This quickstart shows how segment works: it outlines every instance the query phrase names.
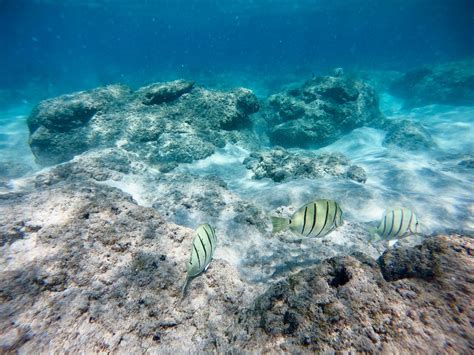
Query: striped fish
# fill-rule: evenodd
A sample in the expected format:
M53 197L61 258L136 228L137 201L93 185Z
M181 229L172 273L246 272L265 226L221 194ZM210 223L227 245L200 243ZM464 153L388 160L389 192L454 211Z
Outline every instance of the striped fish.
M321 199L314 201L303 206L299 209L289 218L271 217L273 228L272 235L288 228L295 233L305 237L323 237L339 226L343 224L342 211L337 202L330 200Z
M217 241L214 228L207 223L199 226L196 230L192 245L190 258L186 264L187 274L185 282L182 288L182 295L184 296L187 287L191 279L195 277L207 269L212 259L215 249L217 245Z
M405 208L394 208L392 209L387 209L379 225L375 231L381 239L391 240L389 239L399 239L411 234L416 234L418 227L418 218L412 210Z

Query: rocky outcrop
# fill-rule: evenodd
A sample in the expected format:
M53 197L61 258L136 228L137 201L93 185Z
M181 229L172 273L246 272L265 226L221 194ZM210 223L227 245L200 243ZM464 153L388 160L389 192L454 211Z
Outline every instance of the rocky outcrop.
M288 147L320 147L330 144L345 134L356 128L366 125L378 125L383 122L383 116L379 110L377 96L372 88L360 81L356 81L344 76L327 76L313 78L300 87L288 90L269 97L268 102L268 108L265 114L270 127L269 136L272 144Z
M363 168L355 165L351 165L349 160L344 155L337 153L326 153L315 156L309 154L297 153L293 153L280 147L276 147L271 150L251 153L243 162L246 168L253 171L255 179L270 178L276 182L281 182L301 178L318 178L332 176L332 177L347 178L363 183L367 180L367 176Z
M0 352L123 352L214 351L226 342L222 330L230 327L242 307L249 304L258 287L244 283L235 269L222 259L214 260L206 272L192 281L185 297L181 297L180 290L185 278L185 266L193 236L191 230L168 223L152 209L138 206L130 197L116 189L84 180L80 182L61 182L26 193L9 194L0 196L0 245L2 257L0 261Z
M291 215L298 206L294 205L270 211L272 205L281 206L282 201L278 200L271 203L241 196L230 189L224 181L215 175L199 176L179 170L167 173L158 172L144 164L133 154L121 149L113 148L87 152L69 161L38 173L33 180L34 186L39 189L48 189L57 184L84 184L84 180L116 187L131 194L142 206L151 206L167 221L183 226L193 228L204 221L212 224L219 232L219 246L216 256L228 260L232 260L234 267L238 265L241 275L247 280L262 282L271 280L275 277L281 277L306 265L316 263L329 257L340 255L356 250L377 258L383 249L379 246L367 245L368 233L363 225L346 222L343 227L321 240L301 240L291 233L283 234L277 238L271 236L270 215Z
M49 165L69 160L74 156L96 146L109 145L117 139L120 129L124 123L120 121L112 123L108 120L103 120L103 113L109 110L114 110L124 104L126 100L130 98L131 90L118 84L106 87L84 92L61 96L57 98L42 101L34 108L27 121L30 132L30 146L39 163L43 165Z
M468 352L474 341L469 322L474 316L470 303L473 296L473 240L457 236L429 238L418 247L399 247L386 251L378 261L359 251L357 239L364 233L347 222L324 240L306 242L273 239L249 249L237 269L226 261L230 254L218 254L224 249L241 249L246 239L230 239L222 228L216 228L220 244L215 258L206 272L192 281L185 298L180 297L180 289L185 276L185 265L192 239L192 230L169 223L155 209L138 206L130 196L119 190L94 181L124 177L127 155L111 149L108 154L112 162L99 174L101 158L91 152L59 166L60 170L42 172L25 191L0 195L0 340L1 352L101 352L172 352L308 352L321 351L396 352ZM258 284L242 277L242 270L253 268L254 275L263 275ZM201 208L214 199L212 195L199 200L190 209ZM339 245L341 252L352 250L352 255L321 259L323 251L327 257L334 256ZM163 210L180 201L184 204L190 201L186 196L175 197ZM214 191L225 193L225 184L216 181ZM237 215L238 200L227 204L234 209L229 215ZM248 209L242 216L259 214ZM202 191L210 190L202 181ZM189 183L184 193L191 195ZM337 245L330 245L332 239L340 241ZM211 210L220 210L223 206L214 206ZM222 198L227 199L232 195L228 192ZM370 250L367 241L363 251Z
M176 80L171 82L165 83L157 83L141 88L137 91L137 95L143 97L142 100L143 104L148 105L156 105L161 104L165 102L171 102L175 100L184 94L190 92L193 86L194 86L194 82L190 82L183 80Z
M387 146L393 145L401 147L408 150L417 150L430 149L436 147L436 145L431 136L431 135L421 123L415 122L408 120L389 120L384 126L387 133L384 139L383 144Z
M112 86L63 96L41 102L32 112L28 120L30 131L30 146L40 164L47 165L68 161L74 156L91 149L119 146L128 151L137 153L143 160L166 170L170 170L179 163L205 158L213 153L216 147L222 147L228 142L237 142L245 143L256 139L251 132L251 123L249 115L259 110L258 101L252 91L242 88L229 92L210 91L202 88L194 88L192 83L180 80L154 84L140 89L135 93L123 86Z
M274 284L257 300L254 307L239 316L235 327L227 335L235 340L231 343L235 349L250 349L258 351L301 353L342 351L395 353L406 352L449 352L460 353L469 352L474 342L470 321L474 315L471 302L474 292L472 273L474 269L473 248L472 239L453 236L428 239L419 247L388 250L379 260L380 267L375 261L359 254L327 260L317 266L311 267Z
M454 62L420 68L409 71L400 78L394 81L390 88L391 93L405 99L405 107L414 107L435 104L470 105L474 104L474 60L468 60L466 61Z

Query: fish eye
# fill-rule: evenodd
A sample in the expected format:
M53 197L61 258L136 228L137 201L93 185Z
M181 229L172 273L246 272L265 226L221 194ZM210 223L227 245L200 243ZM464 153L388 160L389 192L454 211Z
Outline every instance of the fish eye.
M289 218L289 224L293 223L292 222L291 218L290 220Z

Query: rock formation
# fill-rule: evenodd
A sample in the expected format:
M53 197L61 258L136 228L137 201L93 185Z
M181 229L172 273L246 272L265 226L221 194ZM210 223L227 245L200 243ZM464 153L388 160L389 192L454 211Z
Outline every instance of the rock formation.
M318 178L331 176L333 177L348 178L363 183L367 180L367 176L363 168L356 165L351 165L349 161L344 155L336 153L329 153L313 156L309 154L297 153L293 153L280 147L276 147L268 151L256 152L251 153L249 157L244 160L245 166L253 171L255 179L270 178L276 182L280 182L300 178Z
M274 284L256 300L254 307L240 315L235 324L238 331L234 328L227 333L234 349L250 349L257 351L300 353L327 352L381 352L386 353L447 352L459 353L470 352L474 343L471 320L474 316L472 302L474 292L472 272L474 268L472 239L453 236L428 239L419 247L388 250L377 262L360 254L329 259L316 266L308 268Z
M0 199L0 248L3 256L0 260L0 348L2 352L70 351L75 352L178 351L223 352L242 351L249 352L276 351L299 352L329 351L388 352L469 352L474 340L471 331L473 287L472 239L457 236L429 238L420 246L387 250L378 261L360 253L328 259L318 264L297 265L294 273L260 285L242 279L238 270L222 259L216 258L205 273L193 280L185 297L181 299L180 290L185 274L185 262L192 238L192 230L166 222L154 209L139 206L123 192L89 180L76 181L68 180L30 188L30 192L3 194Z
M436 147L436 145L431 136L431 135L422 124L408 120L405 120L392 120L388 121L383 125L387 133L383 142L385 146L395 145L408 150L413 150L430 149Z
M390 90L393 94L405 99L405 107L415 107L433 104L470 105L474 104L474 60L468 60L464 61L447 63L415 69L408 72L392 83Z
M330 144L343 135L356 128L366 125L376 126L382 123L384 119L379 110L377 96L372 88L363 82L353 80L343 76L327 76L325 77L316 77L306 82L300 87L287 90L269 97L268 102L268 107L265 113L269 126L269 136L272 144L287 147L320 147Z
M134 93L127 87L115 85L88 91L71 94L40 102L28 118L28 124L30 131L30 147L41 165L50 165L67 161L79 154L91 149L119 146L138 154L146 161L169 170L179 163L205 158L213 153L216 147L222 147L228 142L246 142L255 138L250 133L251 122L249 116L259 109L258 101L251 91L242 88L229 92L219 92L193 87L193 83L178 80L173 82L155 84L139 89Z

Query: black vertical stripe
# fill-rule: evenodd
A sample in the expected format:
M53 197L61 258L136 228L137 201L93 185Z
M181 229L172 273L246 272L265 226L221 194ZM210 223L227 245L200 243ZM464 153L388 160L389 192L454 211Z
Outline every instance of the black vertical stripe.
M387 216L385 213L383 224L384 222L383 232L382 230L381 236L385 236L384 235L386 228Z
M304 221L301 233L302 235L304 232L304 231L306 223L306 219L307 211L308 207L305 207L304 217Z
M203 228L205 232L211 246L211 250L215 249L214 248L214 247L211 241L209 234L206 229L205 227Z
M326 207L326 215L324 224L322 228L316 236L316 237L320 235L323 230L324 230L327 223L329 208L329 204L327 200Z
M317 215L317 206L315 202L313 205L314 209L313 214L313 222L310 232L306 235L308 236L310 235L314 228L316 223Z
M211 247L211 253L213 249L213 245L209 235L205 229L204 229L209 243Z
M398 235L400 232L403 225L403 221L404 217L403 209L401 209L401 219L400 226L397 232L394 236L398 236Z
M208 262L207 261L207 251L203 242L200 236L198 235L200 234L197 235L200 241L202 246L205 253L205 258L204 263Z
M391 232L392 232L395 221L394 218L394 210L392 210L392 223L389 231L387 235L388 236L390 236Z
M201 268L200 257L197 249L195 245L193 243L193 247L195 251L198 258L198 264L199 268Z
M216 241L215 231L213 227L208 224L206 225L209 227L210 233L215 243ZM205 229L206 231L206 228Z

